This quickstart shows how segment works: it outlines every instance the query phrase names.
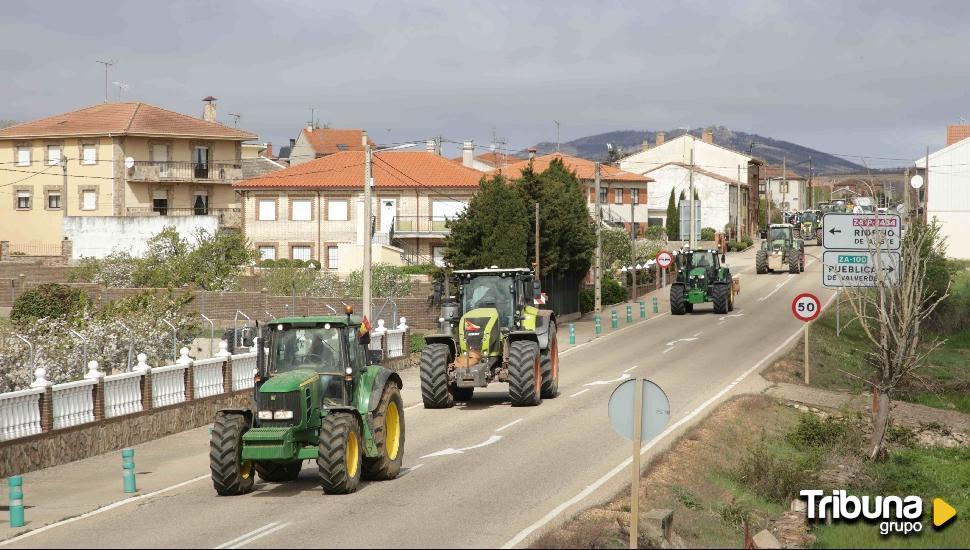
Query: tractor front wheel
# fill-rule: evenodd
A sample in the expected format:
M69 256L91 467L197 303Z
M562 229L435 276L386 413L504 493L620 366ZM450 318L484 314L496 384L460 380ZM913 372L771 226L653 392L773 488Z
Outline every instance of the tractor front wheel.
M430 409L449 408L454 406L455 397L449 387L448 376L449 348L443 344L430 344L422 351L420 371L421 389L424 407Z
M755 262L757 274L763 274L767 273L769 268L768 263L768 256L767 251L763 250L759 250L756 254L756 258Z
M728 314L729 290L727 284L718 283L713 285L711 290L714 312L717 314Z
M684 315L686 311L685 302L685 290L684 285L676 284L671 286L670 295L670 310L672 315Z
M356 417L351 414L334 412L327 415L324 419L320 431L317 464L323 490L329 494L347 494L356 491L360 482L362 469L362 442L360 426Z
M513 406L533 406L541 403L541 385L542 379L538 343L527 340L519 340L511 343L509 355L509 364L508 368L510 401Z
M282 463L278 462L268 462L256 463L256 471L262 481L269 482L281 482L292 481L297 479L302 469L302 460Z
M385 387L378 408L374 411L372 424L375 441L379 454L376 458L364 458L364 478L368 480L390 480L398 476L402 466L404 452L405 428L403 412L404 408L399 387L393 383L388 383Z
M242 442L242 436L249 429L249 424L243 415L236 414L222 414L217 417L210 438L210 464L211 478L217 494L227 496L245 494L252 491L255 483L255 473L253 461L245 461L241 460Z
M559 392L558 388L559 382L559 369L558 346L556 324L552 323L549 330L549 340L547 348L540 353L542 383L541 392L541 397L545 399L554 398L558 396Z

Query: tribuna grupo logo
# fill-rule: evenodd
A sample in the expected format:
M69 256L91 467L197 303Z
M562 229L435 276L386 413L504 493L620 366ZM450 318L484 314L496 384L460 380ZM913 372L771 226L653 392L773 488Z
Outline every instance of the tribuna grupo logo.
M884 535L897 534L908 535L921 532L923 528L921 519L923 515L924 507L923 499L917 496L857 496L848 494L846 490L835 490L828 494L821 490L802 490L799 495L807 501L807 519L812 520L826 519L853 521L861 519L874 523L878 523L880 534ZM943 505L952 510L942 499L934 499L934 525L940 526L950 519L951 515L942 521L938 521L936 508Z

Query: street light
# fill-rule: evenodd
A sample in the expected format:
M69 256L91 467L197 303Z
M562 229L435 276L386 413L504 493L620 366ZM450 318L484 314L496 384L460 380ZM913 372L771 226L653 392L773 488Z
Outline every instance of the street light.
M362 315L369 319L371 315L372 255L372 235L371 228L372 206L371 202L372 198L371 189L374 183L372 175L372 162L373 154L377 152L403 149L417 146L414 142L376 149L372 149L365 136L364 150L365 154L364 187L364 230L362 278L363 294L362 298L363 306Z

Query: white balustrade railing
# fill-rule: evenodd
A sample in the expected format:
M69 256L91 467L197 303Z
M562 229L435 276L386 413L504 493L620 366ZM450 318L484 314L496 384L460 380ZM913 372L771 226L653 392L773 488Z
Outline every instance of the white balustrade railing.
M371 338L369 346L369 350L383 350L383 341L386 336L384 332L376 332L376 331L371 334Z
M405 340L406 334L406 330L393 329L386 332L387 344L387 358L394 358L403 357L406 353L407 348Z
M41 433L42 429L41 424L40 397L45 392L45 388L32 388L32 389L0 394L0 440L7 440Z
M223 383L223 372L224 358L220 357L206 359L193 362L194 398L202 398L223 393L224 388Z
M185 402L185 371L188 366L184 364L177 364L152 369L152 402L153 407L160 407Z
M87 379L63 384L56 384L52 386L53 405L53 429L59 429L95 421L94 406L94 388L97 384L98 380Z
M104 379L105 418L110 418L142 411L141 380L142 372L131 372L107 376Z
M232 388L234 391L243 389L252 388L254 384L254 371L256 368L256 352L240 354L231 356L232 379Z

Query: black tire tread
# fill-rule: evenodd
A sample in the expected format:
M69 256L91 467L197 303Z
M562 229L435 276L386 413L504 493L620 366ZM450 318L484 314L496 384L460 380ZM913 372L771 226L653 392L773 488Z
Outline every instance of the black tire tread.
M405 436L404 408L399 387L394 383L389 382L384 388L379 406L374 412L371 424L375 441L380 455L373 458L363 457L363 477L367 480L388 480L396 478L400 472L403 461ZM388 405L392 400L396 403L401 424L400 445L397 458L392 460L387 457L385 447L386 414Z
M553 345L554 341L557 345L557 326L555 322L550 325L549 332L549 337L547 349L540 351L540 367L542 376L541 397L544 399L556 398L559 394L559 377L558 368L553 379L552 366L552 358L551 354L554 347L558 351L558 346Z
M217 418L210 436L210 464L211 478L217 494L224 496L228 496L244 494L251 492L254 486L255 476L251 475L244 480L241 475L241 457L242 436L248 428L248 423L243 415L235 414L220 414Z
M685 288L682 285L676 284L671 286L670 295L670 311L672 315L681 315L685 314L686 310L684 299Z
M320 433L317 462L319 475L324 492L331 494L346 494L354 492L358 487L363 467L359 464L356 477L348 474L345 458L345 447L348 434L354 430L357 434L361 448L363 443L357 418L351 414L343 413L330 413L324 418Z
M509 367L508 365L510 399L512 406L531 406L538 405L541 401L541 392L536 392L535 367L535 362L539 353L538 345L534 341L524 340L519 340L511 343L509 355Z
M430 409L450 408L454 406L455 399L453 394L449 390L447 370L448 369L449 351L448 346L441 344L430 344L422 351L420 365L421 390L424 407Z
M757 274L764 274L768 272L768 256L766 250L759 250L756 254L756 270Z
M714 283L711 290L714 312L715 314L728 314L728 285L721 283Z

